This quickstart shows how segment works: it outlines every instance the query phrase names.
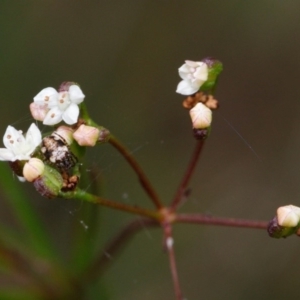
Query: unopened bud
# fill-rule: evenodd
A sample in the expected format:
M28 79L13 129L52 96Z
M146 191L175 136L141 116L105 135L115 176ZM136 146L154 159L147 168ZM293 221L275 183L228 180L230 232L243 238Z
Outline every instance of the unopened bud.
M25 164L23 170L23 175L26 180L30 182L32 182L42 175L45 167L43 161L37 158L32 158L27 162Z
M277 211L277 215L278 223L280 226L289 227L295 227L299 224L300 218L300 208L292 205L286 205L288 206L283 206L278 208Z
M73 135L74 138L80 146L87 146L94 147L98 140L100 135L100 131L99 129L95 127L89 126L82 124L75 132Z
M198 129L203 129L207 128L211 125L212 119L212 111L202 103L197 103L190 111L190 116L192 121L193 127L193 128Z
M68 92L70 87L70 86L74 85L78 85L79 86L77 83L70 81L64 81L66 82L62 82L58 89L59 92Z
M62 125L63 126L58 127L54 133L54 134L56 133L57 134L65 140L68 145L71 145L73 141L73 134L74 130L70 127Z
M41 105L37 104L36 102L32 102L30 105L30 110L33 118L38 121L43 121L45 119L46 115L47 114L49 110L47 104Z
M34 181L33 184L37 191L43 196L47 198L54 198L58 195L61 190L63 186L63 179L60 173L56 170L45 164L45 168L43 174Z

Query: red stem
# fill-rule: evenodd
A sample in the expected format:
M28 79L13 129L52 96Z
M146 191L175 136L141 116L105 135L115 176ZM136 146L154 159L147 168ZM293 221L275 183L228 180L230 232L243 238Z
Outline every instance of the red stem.
M193 173L197 164L200 154L204 144L204 140L200 140L202 141L197 142L194 152L192 156L189 164L180 184L170 206L171 210L175 211L178 206L181 202L185 193L190 180Z
M204 224L211 225L217 225L235 227L251 228L262 229L267 229L268 223L270 222L262 221L257 221L241 219L227 218L208 216L210 215L196 214L179 214L175 216L175 222L178 223Z
M173 281L176 300L181 300L183 299L181 290L180 286L178 273L176 263L174 248L173 246L174 242L172 234L172 228L170 223L166 223L163 227L164 231L164 238L165 248L167 249L169 258L170 267Z
M71 194L66 193L62 193L60 197L66 198L70 198L77 199L89 202L96 204L98 204L118 210L142 216L150 217L148 218L159 220L160 216L158 212L151 210L142 208L137 206L133 206L118 202L101 197L88 193L87 192L83 190L78 189L74 192L69 193Z
M109 141L122 155L127 161L131 166L136 173L142 186L156 207L157 209L161 209L163 206L161 200L152 186L149 180L145 174L142 169L134 158L130 153L126 147L119 142L115 137L111 135Z

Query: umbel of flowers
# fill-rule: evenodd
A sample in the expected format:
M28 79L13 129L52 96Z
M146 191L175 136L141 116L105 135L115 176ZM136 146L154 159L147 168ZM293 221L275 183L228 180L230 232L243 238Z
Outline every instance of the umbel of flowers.
M86 125L84 119L80 119L80 107L85 97L82 91L78 85L72 82L64 82L60 87L58 91L51 87L45 88L34 97L30 107L31 114L35 120L43 122L44 125L55 126L54 130L43 137L38 127L35 123L31 124L26 134L12 126L8 126L4 135L3 140L5 148L0 148L0 160L4 161L8 161L12 169L21 181L25 181L32 182L38 191L44 196L51 198L55 197L62 191L70 191L75 189L78 183L80 176L78 160L72 148L77 148L89 146L95 146L97 142L101 142L100 137L101 130L97 127ZM60 125L64 123L67 125Z
M9 162L12 169L21 181L32 182L39 193L49 198L55 197L62 192L75 191L80 178L80 153L83 153L82 148L87 147L92 147L99 143L106 142L111 138L108 130L95 124L89 117L84 102L85 96L78 84L71 82L63 82L57 91L52 87L43 88L34 98L29 107L33 118L52 128L50 132L43 136L36 124L32 123L25 134L11 126L7 127L3 140L5 148L0 148L0 160ZM222 69L222 63L209 57L199 62L187 60L179 69L179 75L182 80L178 85L176 92L186 96L183 105L189 112L195 137L200 141L207 137L210 130L212 119L212 111L218 107L218 102L213 96L213 88Z

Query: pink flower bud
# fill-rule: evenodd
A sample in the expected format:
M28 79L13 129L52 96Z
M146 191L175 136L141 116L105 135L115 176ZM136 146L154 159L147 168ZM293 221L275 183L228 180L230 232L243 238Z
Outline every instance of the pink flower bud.
M38 121L43 121L45 119L46 115L47 114L49 110L47 104L41 105L38 104L34 102L33 101L30 105L30 110L33 118Z
M45 167L43 162L40 159L36 158L32 158L27 162L25 164L23 170L23 175L24 177L27 181L32 182L42 175Z
M95 145L98 140L100 135L100 131L99 129L95 127L89 126L82 124L75 132L73 135L74 138L80 146L91 146L91 147L95 146Z

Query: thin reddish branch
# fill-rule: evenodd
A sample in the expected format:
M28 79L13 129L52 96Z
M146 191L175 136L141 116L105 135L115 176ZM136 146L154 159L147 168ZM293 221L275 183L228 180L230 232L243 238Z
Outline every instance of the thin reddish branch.
M202 224L211 225L227 226L232 227L249 228L260 229L267 229L268 224L269 222L264 221L260 221L241 219L228 218L220 217L215 217L207 215L201 214L179 214L175 216L175 221L173 222L180 223Z
M172 234L172 228L170 223L166 223L163 227L164 231L164 241L165 247L168 252L170 266L171 272L174 288L176 299L177 300L181 300L183 299L179 281L179 278L176 263L175 254L173 244L174 246L174 242Z
M77 191L66 193L61 193L61 197L66 198L71 198L89 202L96 204L98 204L114 209L134 214L147 217L158 220L160 217L159 213L153 210L146 209L142 208L142 207L129 205L124 203L118 202L101 197L88 193L86 191L78 189L75 190Z
M109 140L110 144L112 145L118 150L131 166L136 173L142 186L156 207L158 209L162 209L163 205L158 195L140 166L125 146L120 143L114 136L111 136Z
M204 142L204 140L202 140L197 142L194 152L192 156L189 164L180 184L174 197L171 203L170 208L175 211L178 206L181 202L182 201L187 189L189 182L197 164L200 154L203 148Z

